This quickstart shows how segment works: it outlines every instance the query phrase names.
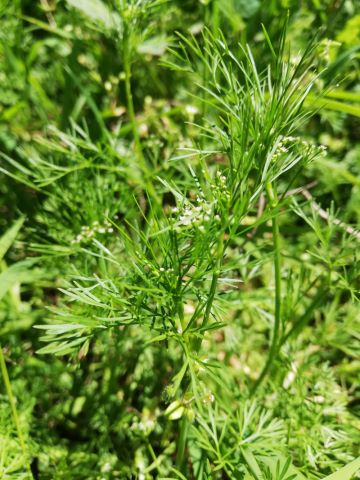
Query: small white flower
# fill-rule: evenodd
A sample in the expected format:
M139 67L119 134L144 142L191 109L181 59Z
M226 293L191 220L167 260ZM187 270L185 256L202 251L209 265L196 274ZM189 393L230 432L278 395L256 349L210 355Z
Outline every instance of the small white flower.
M186 105L185 109L186 113L190 115L191 116L193 116L197 114L198 113L198 109L194 106L190 105Z

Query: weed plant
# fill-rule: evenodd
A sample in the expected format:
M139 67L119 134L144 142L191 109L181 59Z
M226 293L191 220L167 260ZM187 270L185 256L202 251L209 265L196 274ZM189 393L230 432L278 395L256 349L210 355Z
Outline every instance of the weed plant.
M349 36L352 2L335 15L319 6L318 27L330 24L316 35L299 40L297 27L310 16L311 5L292 9L279 25L276 16L283 7L279 1L264 9L257 2L215 1L186 6L178 2L69 0L63 5L45 1L35 7L22 2L6 3L1 8L5 29L1 38L0 71L8 79L4 90L17 101L2 101L1 166L5 234L0 239L1 371L5 387L0 399L0 470L3 478L146 479L351 480L359 469L359 416L358 406L359 350L358 177L358 151L346 122L359 116L357 49ZM345 72L349 79L341 86L332 80Z

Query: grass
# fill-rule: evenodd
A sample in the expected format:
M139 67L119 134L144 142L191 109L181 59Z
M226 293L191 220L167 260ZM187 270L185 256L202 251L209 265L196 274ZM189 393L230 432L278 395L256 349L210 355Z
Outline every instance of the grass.
M311 1L301 5L223 0L195 2L69 0L65 2L5 2L0 11L4 27L0 39L0 112L4 127L0 133L1 212L0 271L0 362L4 388L0 395L0 474L5 478L151 479L334 480L359 478L359 368L358 159L358 47L349 32L357 22L356 1L338 7Z

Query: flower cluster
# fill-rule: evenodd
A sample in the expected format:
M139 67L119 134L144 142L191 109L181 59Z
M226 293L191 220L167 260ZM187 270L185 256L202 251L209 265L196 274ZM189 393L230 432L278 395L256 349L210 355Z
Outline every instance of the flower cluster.
M221 171L217 171L215 179L215 183L212 186L213 191L217 194L220 193L220 196L225 196L226 198L230 198L230 194L227 187L227 178Z
M172 268L165 269L164 267L160 267L159 270L160 274L163 273L170 273L174 272L174 269Z
M299 137L289 136L280 136L280 142L278 146L276 151L279 151L279 153L286 153L290 144L294 145L295 144L306 149L308 154L312 156L319 154L326 155L327 147L324 145L316 145L303 139Z
M196 179L196 183L199 193L194 203L190 203L189 201L184 202L183 204L172 209L173 214L176 222L174 226L178 229L184 227L195 228L201 232L205 232L207 226L210 226L214 222L218 224L221 220L220 214L223 210L224 206L227 207L231 196L227 186L227 178L222 172L218 171L213 182L210 185L212 199L210 200L206 199L198 181Z
M188 203L181 207L176 207L172 209L173 214L177 215L178 219L176 223L176 227L179 228L184 226L187 227L192 227L196 228L200 231L205 231L205 225L210 223L213 219L217 222L221 220L219 215L214 214L214 202L211 203L206 201L205 198L197 197L195 205Z
M104 224L100 224L98 221L94 221L90 227L86 225L82 226L79 234L70 243L74 244L88 241L98 234L113 233L113 228L107 219Z

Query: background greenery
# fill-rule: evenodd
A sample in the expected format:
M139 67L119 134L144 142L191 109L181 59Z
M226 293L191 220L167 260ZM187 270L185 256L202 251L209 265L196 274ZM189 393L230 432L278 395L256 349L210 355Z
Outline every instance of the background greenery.
M354 460L359 454L359 278L358 253L360 214L360 145L360 83L359 79L360 13L356 1L227 0L121 1L79 0L1 1L0 8L0 213L0 339L13 395L2 363L4 385L0 397L0 478L81 479L221 478L266 479L324 478ZM216 41L224 42L242 60L248 43L260 73L274 60L268 39L278 48L287 15L286 52L290 64L296 65L302 52L313 42L306 79L314 84L303 106L305 121L295 131L303 143L327 146L327 154L300 163L294 182L286 172L278 184L280 192L293 191L275 210L261 209L258 202L249 206L238 230L224 230L230 239L213 305L214 324L192 332L202 345L198 356L185 359L169 317L175 249L172 237L161 234L168 226L158 215L194 198L202 190L227 211L224 185L216 183L216 171L227 171L227 159L237 155L231 142L234 127L240 137L244 125L225 124L218 109L223 100L228 110L237 104L236 91L226 86L226 71L216 55ZM197 231L183 234L186 253L200 273L191 277L191 290L183 297L184 319L190 319L198 303L211 289L206 250L222 227L206 227L206 239ZM256 384L266 360L274 317L273 233L270 222L280 217L283 342L263 382ZM204 65L218 62L223 76L216 98L209 95L214 81ZM241 72L234 73L228 59L230 75L252 92ZM256 176L249 174L249 188L253 188ZM205 162L210 173L201 177Z

